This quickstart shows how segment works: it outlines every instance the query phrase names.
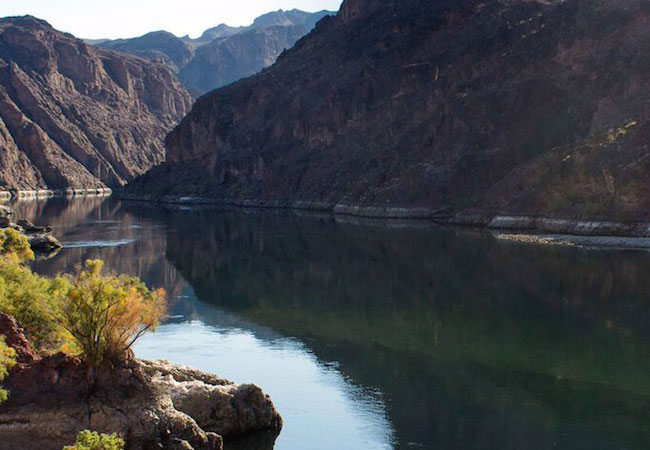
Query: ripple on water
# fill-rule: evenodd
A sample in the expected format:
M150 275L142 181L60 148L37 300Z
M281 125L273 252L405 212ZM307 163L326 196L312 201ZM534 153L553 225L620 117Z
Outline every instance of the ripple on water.
M130 239L106 240L95 240L81 241L63 242L63 248L86 248L97 247L101 248L106 247L117 247L130 244L137 240L132 238Z

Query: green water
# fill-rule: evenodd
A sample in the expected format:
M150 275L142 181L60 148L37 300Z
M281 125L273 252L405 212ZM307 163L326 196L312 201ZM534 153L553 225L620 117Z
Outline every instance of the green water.
M224 211L169 208L113 200L92 199L17 204L22 213L52 225L67 247L54 259L34 264L44 274L67 270L87 257L102 257L114 271L131 273L167 290L172 303L169 321L135 347L138 357L163 358L211 371L239 382L256 382L270 394L285 420L285 427L275 443L276 449L650 449L650 252L539 246L500 240L488 232L438 227L427 222L373 221L323 215L300 215L269 210ZM229 443L230 448L272 449L274 439L258 436L241 443Z

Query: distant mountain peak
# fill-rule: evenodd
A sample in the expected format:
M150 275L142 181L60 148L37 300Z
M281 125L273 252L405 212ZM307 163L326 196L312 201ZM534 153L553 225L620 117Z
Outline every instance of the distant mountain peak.
M280 9L260 16L249 26L233 27L222 23L204 31L199 38L193 39L186 35L180 38L164 30L154 31L132 39L127 39L87 41L88 43L115 50L129 53L165 63L177 74L179 78L190 91L197 94L219 87L255 73L273 63L284 50L292 47L296 41L313 29L316 23L324 17L336 13L325 10L313 13L302 11L297 9L285 10Z

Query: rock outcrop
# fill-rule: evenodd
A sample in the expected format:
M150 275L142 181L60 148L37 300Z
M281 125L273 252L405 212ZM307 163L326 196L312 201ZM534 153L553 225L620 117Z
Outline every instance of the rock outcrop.
M102 47L133 54L162 62L170 67L178 76L180 81L193 93L200 94L225 85L254 74L274 63L278 56L311 30L320 19L334 13L327 11L309 13L294 9L289 11L280 10L258 17L252 25L244 27L232 27L222 24L207 30L198 39L180 38L166 31L156 31L137 38L101 41L96 44Z
M27 219L19 219L15 222L11 221L16 218L15 212L5 205L0 205L0 228L10 228L15 230L26 237L32 250L40 256L48 258L53 256L61 250L62 246L61 242L52 234L52 228L48 226L38 226Z
M644 0L519 1L423 0L345 0L338 17L322 19L314 31L281 57L269 70L200 97L188 115L166 138L167 163L135 181L126 191L129 196L168 200L191 196L209 202L311 208L358 214L409 216L411 210L422 216L454 217L458 212L635 221L650 220L650 146L650 9Z
M56 31L46 22L27 16L0 19L0 190L93 189L119 186L164 160L163 137L188 110L192 99L167 67L147 60L90 46L68 34Z
M226 439L262 430L279 432L283 422L266 394L254 385L238 385L192 369L163 362L129 360L119 367L105 368L98 373L97 380L92 390L88 390L85 365L78 360L61 354L40 358L34 354L16 322L8 316L0 313L0 335L4 335L7 343L17 350L17 365L12 368L4 384L10 393L10 399L0 407L0 439L7 448L58 450L73 441L78 431L85 429L122 433L130 450L159 448L185 450L219 450L223 448L223 435Z

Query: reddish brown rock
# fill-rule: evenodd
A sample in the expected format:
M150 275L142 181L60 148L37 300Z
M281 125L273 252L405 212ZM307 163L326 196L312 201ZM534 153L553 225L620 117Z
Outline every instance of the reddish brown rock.
M89 429L109 433L115 432L124 436L130 450L158 448L194 450L222 450L223 437L232 438L255 432L271 433L267 448L272 448L274 439L282 428L282 420L268 396L255 385L236 385L213 375L163 361L155 362L130 359L116 366L106 366L97 371L95 384L90 389L87 380L87 367L78 359L59 353L41 358L35 355L16 321L8 315L0 313L0 334L4 335L8 344L16 350L18 363L4 382L4 386L10 393L9 400L0 406L0 441L8 448L40 448L46 450L57 450L72 442L79 431Z
M37 357L26 338L22 329L13 317L0 312L0 336L4 336L5 342L8 346L13 348L16 353L16 361L17 365L11 370L18 370L25 365L33 363Z
M28 16L0 19L0 188L25 190L116 187L164 160L163 136L189 109L191 98L165 66L146 60L92 47L68 34L58 32L43 21Z

